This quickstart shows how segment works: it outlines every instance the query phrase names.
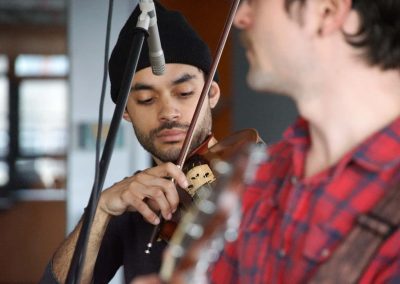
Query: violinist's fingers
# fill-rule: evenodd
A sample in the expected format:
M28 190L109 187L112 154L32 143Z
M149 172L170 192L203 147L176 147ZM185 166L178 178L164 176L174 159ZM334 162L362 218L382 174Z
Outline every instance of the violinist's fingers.
M148 206L154 211L157 212L155 211L159 211L159 207L156 201L149 199L148 199L145 201Z
M155 218L156 216L147 203L149 199L150 200L154 201L156 206L155 207L153 202L152 208L156 210L160 210L163 217L167 220L171 219L173 211L176 209L172 208L170 202L167 198L165 192L167 190L166 188L170 187L169 191L171 195L177 194L174 186L172 182L168 180L159 178L154 180L151 186L138 183L130 184L131 190L127 190L123 192L121 197L123 201L129 204L129 207L136 209L140 213L149 221L153 224L159 220ZM177 203L178 197L176 199L173 203ZM160 184L163 186L154 186Z
M180 168L176 165L170 162L169 162L156 167L145 171L150 174L157 175L155 176L162 177L169 177L173 179L179 186L183 188L188 188L189 184L185 175Z
M175 184L171 180L164 178L160 178L156 176L153 176L147 173L143 173L138 182L132 183L130 186L130 190L133 192L140 192L144 196L151 200L155 200L159 206L155 207L151 205L151 208L156 209L161 209L162 212L171 211L171 213L175 211L179 203L179 196L176 189ZM168 203L166 204L164 203L164 199Z
M172 216L173 210L164 192L161 188L148 188L146 191L145 195L147 199L152 200L156 202L161 212L163 217L167 220L170 220Z
M170 204L171 209L171 213L174 213L178 207L179 203L179 196L177 191L175 187L174 188L173 190L165 190L164 193L167 199L169 204Z
M173 179L178 182L181 187L185 188L189 185L186 177L183 173L178 167L171 163L168 163L161 166L143 171L140 177L140 182L144 185L150 187L158 187L162 189L171 207L173 212L176 210L179 204L179 196L174 182L170 181ZM171 178L165 178L169 176Z
M158 220L157 216L154 212L160 209L164 218L168 220L179 204L179 197L174 182L165 177L173 178L182 187L187 187L187 182L186 177L180 169L175 165L171 163L167 163L143 171L132 176L124 179L101 193L99 208L108 214L116 216L121 214L127 210L136 210L145 217L145 219L154 224ZM146 203L151 200L153 202Z
M160 220L156 213L152 210L149 207L145 202L145 198L139 198L130 192L126 191L124 193L122 197L124 201L131 205L127 207L129 207L137 211L149 222L157 226L160 222Z

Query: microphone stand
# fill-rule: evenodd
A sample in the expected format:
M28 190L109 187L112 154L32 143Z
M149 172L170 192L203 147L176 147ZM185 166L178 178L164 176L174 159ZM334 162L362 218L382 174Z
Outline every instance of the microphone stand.
M148 36L148 30L150 22L150 17L144 10L139 18L135 29L130 51L121 84L116 105L110 126L110 129L106 139L99 165L99 175L98 184L95 180L92 190L89 201L83 216L82 225L66 279L66 283L70 284L80 283L81 274L85 258L90 229L93 222L101 191L104 183L116 138L121 119L124 112L131 87L131 84L135 74L139 58L145 38Z

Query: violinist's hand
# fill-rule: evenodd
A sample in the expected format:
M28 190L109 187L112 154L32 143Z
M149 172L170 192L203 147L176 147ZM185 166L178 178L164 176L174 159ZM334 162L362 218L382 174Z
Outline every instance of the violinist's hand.
M99 202L99 208L108 214L115 216L120 215L127 211L138 211L148 221L153 224L158 224L160 221L155 211L161 210L162 216L167 220L171 219L172 213L176 210L179 203L179 197L174 182L165 177L171 177L181 188L187 188L188 182L185 175L177 166L172 163L166 163L143 171L125 179L115 184L111 187L105 190L101 195Z

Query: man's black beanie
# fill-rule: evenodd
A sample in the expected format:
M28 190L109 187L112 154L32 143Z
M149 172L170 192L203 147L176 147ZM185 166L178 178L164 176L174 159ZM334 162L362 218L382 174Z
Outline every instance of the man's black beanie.
M178 63L191 65L197 67L208 75L211 68L212 59L208 46L190 26L186 20L179 12L168 10L155 1L156 11L160 39L164 54L166 63ZM120 32L119 37L110 57L109 64L109 72L111 84L111 98L116 103L125 67L138 18L141 12L138 5L130 16ZM147 42L145 40L136 71L143 69L150 66ZM218 80L216 75L213 80Z

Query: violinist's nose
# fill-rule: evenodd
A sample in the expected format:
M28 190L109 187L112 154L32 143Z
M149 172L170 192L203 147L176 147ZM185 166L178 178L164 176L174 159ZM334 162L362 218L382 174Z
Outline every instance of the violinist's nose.
M237 28L242 29L244 29L249 26L251 20L250 13L250 7L248 1L249 0L246 0L242 1L236 13L234 20L234 24Z
M159 112L159 119L162 121L176 121L180 119L181 113L180 111L174 103L170 100L165 99L165 100L162 101Z

